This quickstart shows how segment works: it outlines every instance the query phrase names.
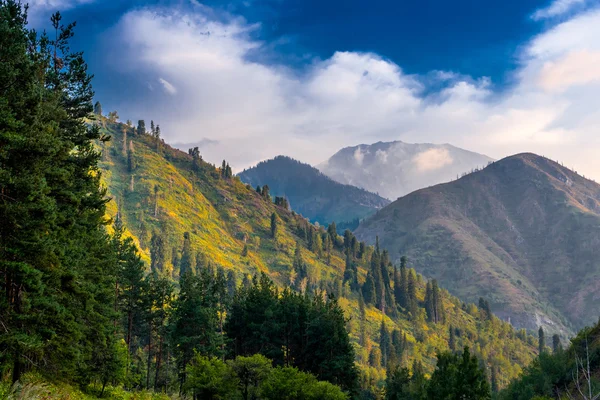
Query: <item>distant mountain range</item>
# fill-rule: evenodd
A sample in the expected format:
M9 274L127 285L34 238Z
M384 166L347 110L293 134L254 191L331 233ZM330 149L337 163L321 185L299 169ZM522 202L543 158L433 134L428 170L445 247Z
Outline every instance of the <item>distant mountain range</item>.
M362 144L357 146L344 148L327 160L316 166L319 170L337 182L356 186L392 200L419 189L457 179L463 174L485 166L493 160L487 156L461 149L448 144L411 144L398 141L392 142L379 142L369 145Z
M287 198L292 209L312 221L322 224L328 224L334 221L339 224L348 223L361 219L372 214L377 210L390 203L390 201L377 195L353 186L341 184L326 176L313 167L285 156L278 156L273 159L262 162L256 166L237 174L242 181L254 187L268 185L272 196L279 196Z
M533 154L519 154L493 163L484 169L452 182L420 190L399 199L363 222L355 232L358 238L373 243L378 235L382 246L389 249L395 262L404 254L422 274L440 279L451 292L465 301L477 301L480 296L488 300L494 312L521 327L535 329L542 324L568 334L598 319L600 309L600 186L553 161Z

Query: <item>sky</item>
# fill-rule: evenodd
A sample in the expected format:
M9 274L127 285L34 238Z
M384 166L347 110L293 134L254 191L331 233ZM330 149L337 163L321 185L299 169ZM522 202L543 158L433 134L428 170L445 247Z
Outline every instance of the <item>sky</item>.
M498 159L519 152L534 152L559 161L586 176L600 180L600 0L456 0L387 1L379 0L155 0L30 0L30 24L42 30L52 10L61 10L64 21L78 21L72 49L82 51L95 78L94 87L105 112L117 110L122 120L155 120L167 142L185 148L198 144L204 158L217 164L225 158L237 171L282 153L313 165L325 160L343 147L385 141L448 143Z

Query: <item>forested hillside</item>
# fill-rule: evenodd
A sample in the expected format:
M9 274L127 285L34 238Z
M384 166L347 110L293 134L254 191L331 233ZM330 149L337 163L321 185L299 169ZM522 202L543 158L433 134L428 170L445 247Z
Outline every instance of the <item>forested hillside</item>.
M285 156L278 156L271 160L264 161L253 167L238 174L242 181L254 187L267 185L273 196L284 197L289 203L291 209L301 214L312 222L326 225L335 220L339 228L341 223L354 223L354 228L358 225L358 221L388 204L389 200L353 186L341 184L324 175L315 168L311 166Z
M349 231L343 236L337 235L335 226L317 228L273 199L261 188L260 193L231 176L226 162L219 168L204 162L195 148L186 153L171 148L158 138L159 126L145 132L145 121L139 121L135 126L111 122L102 117L102 129L113 139L103 144L103 158L101 165L109 192L115 199L108 205L112 217L118 213L138 244L151 270L176 281L184 269L191 268L196 270L207 264L223 269L237 284L263 271L282 288L288 286L298 292L311 293L321 290L334 294L345 312L365 386L371 387L384 378L384 369L390 359L412 366L413 362L422 363L426 372L434 370L436 350L468 346L491 367L495 368L503 385L533 358L536 341L524 332L516 332L509 325L492 316L483 300L484 309L464 304L439 287L437 282L427 282L410 268L410 260L395 267L390 263L387 251L358 242Z
M52 18L52 36L26 29L26 9L13 0L0 0L0 48L7 57L0 70L0 265L0 397L9 399L96 398L290 399L323 400L390 398L391 386L385 384L387 370L390 384L410 374L415 392L435 399L445 393L464 394L465 386L458 380L446 385L439 372L445 365L470 382L477 399L488 399L492 392L507 385L544 347L543 334L539 341L493 316L486 299L480 298L477 307L449 295L436 280L426 281L411 268L410 258L393 265L386 249L361 242L348 230L340 237L334 224L319 228L286 208L281 198L272 199L267 188L253 189L237 180L226 161L218 168L203 161L197 147L185 153L164 144L158 123L119 123L115 110L105 115L99 102L93 103L92 80L82 55L68 50L75 25L64 25L58 12Z
M595 320L600 312L599 291L600 262L596 251L600 238L600 185L546 158L531 154L519 154L496 162L479 171L452 182L417 191L399 199L365 221L355 232L359 238L374 244L377 236L389 251L393 261L407 255L419 272L444 282L450 291L465 301L475 301L482 295L487 295L493 311L517 326L533 330L542 325L548 331L567 336Z
M582 329L565 350L557 338L553 338L552 351L546 350L529 366L525 370L523 375L509 385L498 398L509 400L550 399L577 399L590 400L600 398L600 322L592 326Z

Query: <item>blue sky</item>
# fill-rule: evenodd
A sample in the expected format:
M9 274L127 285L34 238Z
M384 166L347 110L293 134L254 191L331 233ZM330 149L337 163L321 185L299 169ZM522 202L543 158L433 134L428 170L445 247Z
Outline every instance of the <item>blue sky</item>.
M600 100L596 100L600 81L600 50L598 43L600 19L597 0L412 1L354 0L241 0L227 1L165 0L159 1L35 0L31 6L31 24L42 28L51 9L62 9L65 21L79 21L74 47L83 50L94 74L97 96L107 110L117 109L123 119L153 119L159 123L167 140L173 143L203 143L205 158L215 162L226 157L238 169L278 154L287 154L313 164L323 160L343 146L386 140L450 143L499 158L520 151L533 151L558 159L588 175L600 178L600 161L597 160Z

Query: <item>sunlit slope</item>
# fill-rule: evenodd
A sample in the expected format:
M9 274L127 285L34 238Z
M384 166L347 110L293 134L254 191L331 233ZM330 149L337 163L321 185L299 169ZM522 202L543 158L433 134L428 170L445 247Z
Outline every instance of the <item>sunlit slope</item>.
M163 273L177 280L179 275L178 262L185 232L189 233L194 252L214 266L235 271L239 280L260 271L265 272L281 286L290 285L296 272L292 267L295 255L296 243L300 243L302 261L306 266L310 290L322 289L336 294L349 319L348 324L357 349L357 358L366 378L375 382L383 378L385 372L377 358L382 320L390 332L397 330L407 338L407 343L400 362L410 366L414 360L421 361L429 373L434 369L436 352L448 349L450 326L455 332L456 347L469 346L490 366L495 366L503 383L517 375L534 356L535 344L531 337L514 331L510 325L495 318L485 319L475 305L466 305L442 290L442 300L446 315L445 323L428 323L423 305L425 293L425 281L417 275L417 298L420 304L417 315L410 315L407 310L399 309L391 318L367 303L365 328L367 341L359 345L361 319L359 313L359 292L351 290L343 281L346 258L343 252L343 239L339 237L329 253L318 238L319 248L315 247L315 238L327 236L325 229L310 225L303 217L278 206L235 178L223 177L219 168L204 162L194 162L192 155L171 148L147 134L135 135L133 129L122 124L112 124L103 119L103 130L113 138L108 142L101 144L103 178L112 200L109 206L110 217L119 212L129 231L139 245L150 270L151 236L161 234L165 239L166 261ZM368 247L365 256L358 261L359 284L364 283L373 247ZM277 235L272 238L271 223L273 212L277 217Z

